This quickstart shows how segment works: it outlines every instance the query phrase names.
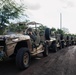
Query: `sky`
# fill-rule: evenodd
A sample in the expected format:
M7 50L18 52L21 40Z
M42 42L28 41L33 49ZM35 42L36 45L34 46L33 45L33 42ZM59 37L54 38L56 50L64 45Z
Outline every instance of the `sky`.
M69 32L72 33L76 34L76 0L21 0L21 2L19 0L15 0L19 3L20 3L24 4L27 9L25 13L27 13L27 15L28 15L30 20L33 21L37 21L35 22L41 23L47 26L48 27L52 28L53 27L57 28L55 29L60 28L60 12L62 15L62 29L63 27L69 29Z

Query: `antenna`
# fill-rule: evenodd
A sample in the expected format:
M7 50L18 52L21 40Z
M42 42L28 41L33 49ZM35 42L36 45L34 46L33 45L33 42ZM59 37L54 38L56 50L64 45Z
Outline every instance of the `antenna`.
M62 29L62 13L60 13L60 29Z

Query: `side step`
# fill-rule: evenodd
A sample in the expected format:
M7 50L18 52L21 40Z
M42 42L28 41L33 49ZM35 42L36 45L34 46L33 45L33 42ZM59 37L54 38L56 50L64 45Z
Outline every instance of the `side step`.
M32 54L30 55L34 55L33 56L43 52L45 50L38 50L30 53Z

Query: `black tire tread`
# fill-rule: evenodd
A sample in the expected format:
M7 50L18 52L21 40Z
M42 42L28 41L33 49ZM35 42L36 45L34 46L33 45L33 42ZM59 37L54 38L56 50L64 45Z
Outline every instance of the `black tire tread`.
M28 52L29 56L29 60L30 62L30 56L29 49L27 48L22 48L18 50L16 57L16 65L21 69L25 69L29 67L29 61L27 66L26 64L24 67L23 61L22 58L23 60L23 56L25 52ZM21 59L21 60L20 61L20 59Z

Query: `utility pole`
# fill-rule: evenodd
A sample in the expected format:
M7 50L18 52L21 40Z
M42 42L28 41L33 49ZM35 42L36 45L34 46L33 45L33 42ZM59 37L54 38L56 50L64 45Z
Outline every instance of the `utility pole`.
M60 13L60 29L62 29L62 13Z

